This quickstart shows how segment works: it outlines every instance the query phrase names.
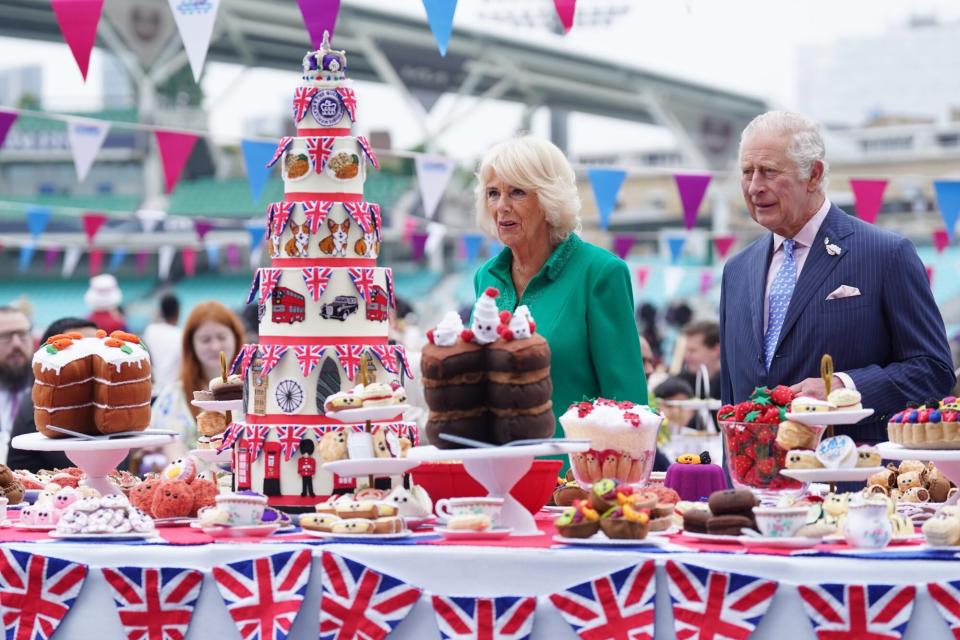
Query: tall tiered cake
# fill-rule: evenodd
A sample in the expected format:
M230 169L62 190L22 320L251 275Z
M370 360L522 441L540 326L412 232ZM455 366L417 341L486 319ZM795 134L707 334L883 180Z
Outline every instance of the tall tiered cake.
M405 436L415 441L415 425L402 422L401 413L371 424L371 432L364 432L364 424L348 424L326 417L325 404L334 393L353 392L362 401L363 390L355 388L361 378L378 383L377 404L384 404L383 389L396 390L404 375L412 375L402 346L388 344L388 312L395 299L391 270L375 266L381 239L380 206L364 200L363 191L368 164L380 168L367 138L350 134L357 115L357 99L345 75L346 53L331 49L326 38L320 50L308 53L303 60L303 76L292 97L297 136L282 138L269 165L280 162L285 188L284 200L268 207L268 243L271 267L256 270L248 302L259 301L259 345L244 345L232 366L243 377L245 417L230 424L221 448L232 446L236 488L263 492L275 506L309 506L347 483L319 469L320 463L347 457L399 455L398 442ZM377 442L376 452L366 447L368 441ZM367 375L360 375L361 362L366 363Z

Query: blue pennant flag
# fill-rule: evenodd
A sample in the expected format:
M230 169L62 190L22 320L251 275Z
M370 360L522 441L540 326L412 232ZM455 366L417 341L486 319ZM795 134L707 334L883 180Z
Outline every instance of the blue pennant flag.
M670 253L670 263L674 265L678 263L683 251L686 240L686 236L669 236L667 240Z
M957 221L960 216L960 181L934 181L934 187L936 195L937 205L940 210L947 232L951 240L953 239Z
M118 247L113 250L107 271L116 271L120 266L124 260L127 254L126 248Z
M52 211L49 207L31 206L26 209L27 226L31 235L35 239L45 231L49 223Z
M250 237L250 247L251 251L255 251L264 240L266 233L266 226L264 222L248 222L246 228Z
M465 251L465 255L467 263L471 263L477 259L483 244L484 238L481 234L469 233L464 235L462 239L463 241Z
M596 205L599 213L600 227L604 230L608 228L610 217L616 205L617 196L626 176L626 171L613 169L589 168L587 172L593 191Z
M24 273L28 270L35 252L35 247L32 242L23 245L20 252L18 270L20 273Z
M254 201L258 203L271 169L266 166L273 156L276 147L274 143L249 140L242 140L241 145L251 196Z
M446 55L447 47L452 31L452 24L457 5L457 0L422 0L427 16L428 23L436 41L441 57Z
M208 265L211 270L215 270L218 269L219 263L220 245L212 243L207 243L205 246L207 255Z
M492 257L499 254L505 246L496 239L490 238L487 243L487 248L488 256Z

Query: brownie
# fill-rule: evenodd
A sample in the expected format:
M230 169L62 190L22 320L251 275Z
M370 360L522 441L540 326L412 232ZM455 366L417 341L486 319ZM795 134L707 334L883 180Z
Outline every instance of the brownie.
M700 509L690 509L683 515L683 527L686 532L697 533L707 533L707 524L712 515L708 510Z
M715 515L743 515L752 514L752 510L758 503L753 493L748 489L732 489L730 490L718 491L711 494L708 502L711 512Z
M755 521L743 515L715 515L707 520L707 532L712 535L741 535L743 528L756 529Z

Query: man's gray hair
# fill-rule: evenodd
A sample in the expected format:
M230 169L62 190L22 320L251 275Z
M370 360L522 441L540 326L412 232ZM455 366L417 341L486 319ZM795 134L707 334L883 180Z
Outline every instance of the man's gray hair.
M801 179L810 178L814 162L819 161L823 163L823 177L819 185L820 192L825 192L828 183L829 165L825 158L825 146L819 125L813 120L797 113L785 111L770 111L755 117L742 132L740 142L741 155L744 141L752 135L759 133L767 133L789 135L791 139L786 151L787 155L796 164Z

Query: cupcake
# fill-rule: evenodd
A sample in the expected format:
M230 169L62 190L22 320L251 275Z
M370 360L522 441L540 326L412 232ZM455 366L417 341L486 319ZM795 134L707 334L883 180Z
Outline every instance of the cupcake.
M604 478L593 484L589 497L589 501L591 505L597 512L602 513L619 504L617 496L620 493L628 495L632 492L628 486L613 478Z
M928 544L935 546L952 546L960 542L960 522L957 518L943 515L939 515L929 519L922 525L922 531Z
M608 538L615 539L633 539L637 540L645 538L649 530L650 524L649 512L645 510L635 510L629 502L621 506L613 507L602 515L600 522L600 527Z
M563 513L555 519L554 524L558 532L562 536L570 538L588 538L595 534L600 528L599 515L586 500L579 500L572 506L565 509Z

